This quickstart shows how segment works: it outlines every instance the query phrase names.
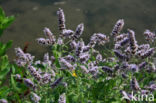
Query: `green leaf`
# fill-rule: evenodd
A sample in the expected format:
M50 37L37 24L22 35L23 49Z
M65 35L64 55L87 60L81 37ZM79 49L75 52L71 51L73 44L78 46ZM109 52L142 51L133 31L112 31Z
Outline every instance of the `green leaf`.
M2 16L3 18L5 15L4 10L3 12L2 8L0 8L0 20Z
M61 67L59 62L58 58L54 58L56 59L54 63L55 63L56 67L59 68Z
M11 24L12 24L12 23L15 19L15 17L14 16L6 17L4 11L3 12L2 8L0 8L0 36L1 36L4 30Z
M13 75L11 75L11 84L14 90L18 92L20 92L20 89L16 86L16 82L13 77Z
M10 48L12 45L12 40L11 40L5 44L1 44L0 49L0 56L6 55L5 54L9 47Z
M0 64L0 71L1 71L8 67L9 63L8 57L9 56L5 55L1 57L0 60L1 61Z
M0 80L4 78L5 78L5 76L9 73L10 69L9 67L7 68L6 68L2 71L0 73Z
M13 16L9 16L11 17L6 17L3 21L3 30L7 28L11 23L12 25L13 20L14 22L15 17Z
M8 95L10 91L9 87L5 86L4 86L0 88L0 97L2 98L6 98Z
M14 41L11 40L6 43L6 47L5 48L7 49L11 47L12 46L12 42Z

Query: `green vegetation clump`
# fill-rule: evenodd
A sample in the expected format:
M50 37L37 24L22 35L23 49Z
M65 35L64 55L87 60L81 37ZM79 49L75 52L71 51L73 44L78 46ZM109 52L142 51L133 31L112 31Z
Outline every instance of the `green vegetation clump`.
M156 70L152 56L155 52L155 47L151 47L150 44L154 44L155 37L155 33L151 32L149 29L144 32L145 39L150 43L146 44L138 44L135 38L135 31L128 29L126 33L120 33L125 24L123 19L118 20L115 25L112 31L110 36L106 35L102 33L95 33L91 36L90 41L87 45L80 36L82 35L84 28L84 24L82 23L77 26L75 31L66 28L65 21L65 16L63 10L59 9L57 12L58 18L58 26L60 31L59 35L60 36L56 38L49 28L45 27L43 31L45 36L44 38L38 38L36 41L45 48L50 47L52 52L48 53L44 53L43 60L38 60L33 56L29 53L26 52L26 48L22 50L20 47L15 48L15 52L16 56L15 60L15 64L11 64L8 60L8 58L5 54L6 50L10 47L12 42L5 44L0 45L0 102L5 103L9 102L14 103L80 103L122 103L149 101L154 101L154 98L142 98L138 96L135 99L131 93L132 92L138 95L152 95L156 97L156 74L155 76ZM5 17L1 9L1 14L3 19L1 19L3 27L1 27L2 31L15 19L12 17ZM95 47L97 45L104 47L106 43L114 44L114 48L110 49L104 48L107 52L108 50L110 55L96 50Z

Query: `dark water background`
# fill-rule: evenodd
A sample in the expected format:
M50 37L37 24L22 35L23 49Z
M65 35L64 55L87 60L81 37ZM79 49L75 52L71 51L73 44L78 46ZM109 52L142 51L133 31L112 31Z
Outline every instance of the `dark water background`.
M154 32L156 28L156 0L0 0L0 5L4 10L8 16L15 15L16 19L14 23L5 31L0 41L5 42L9 40L13 40L13 46L8 53L12 60L15 56L13 48L18 47L23 47L26 42L31 43L27 51L38 57L42 57L43 53L47 52L47 48L39 46L36 42L36 38L40 37L44 37L42 30L46 27L50 28L52 32L56 35L58 35L57 18L56 11L60 8L64 9L65 14L66 18L66 24L68 28L75 30L77 25L83 22L85 25L85 30L82 37L84 37L87 42L91 35L96 32L100 32L109 35L113 27L117 20L123 18L125 21L125 26L123 32L126 32L127 28L133 29L136 33L136 36L139 43L144 43L143 33L145 29L149 29Z

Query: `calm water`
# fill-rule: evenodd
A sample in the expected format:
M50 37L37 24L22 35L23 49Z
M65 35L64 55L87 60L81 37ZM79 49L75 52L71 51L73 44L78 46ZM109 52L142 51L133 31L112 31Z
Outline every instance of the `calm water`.
M28 51L38 57L42 57L43 53L47 51L47 48L39 46L34 40L39 37L44 37L43 33L42 31L44 27L49 27L54 34L57 35L58 28L57 27L57 19L56 12L59 8L63 8L66 16L66 21L67 28L75 29L78 24L82 22L85 24L85 31L83 35L87 41L94 32L100 32L109 35L115 22L119 19L123 18L125 21L125 26L123 31L125 31L129 28L135 30L138 42L144 42L142 35L145 29L149 29L153 31L156 29L156 0L0 0L0 5L5 11L7 15L15 15L16 19L14 23L4 32L4 34L0 40L4 42L9 40L13 40L13 46L8 52L10 59L14 58L14 49L12 48L19 47L23 47L26 42L29 42L30 44Z

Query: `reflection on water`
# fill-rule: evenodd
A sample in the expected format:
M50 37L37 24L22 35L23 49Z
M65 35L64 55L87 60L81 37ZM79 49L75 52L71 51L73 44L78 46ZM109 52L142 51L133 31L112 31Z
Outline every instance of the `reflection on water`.
M30 52L39 57L43 54L43 52L47 51L47 49L38 45L35 41L36 38L40 37L44 36L43 35L42 31L44 27L49 27L52 31L53 33L57 35L57 20L56 11L57 11L59 7L64 9L65 15L66 13L67 28L70 28L75 30L76 27L79 23L84 22L85 26L85 31L83 35L84 36L86 41L94 32L100 32L105 33L109 35L115 22L119 19L123 18L125 21L125 27L124 32L128 28L135 30L138 42L142 42L144 40L142 36L142 32L143 33L145 29L155 30L156 20L156 7L155 9L156 0L1 0L0 2L2 7L5 11L7 15L14 15L16 16L16 20L11 27L7 29L4 33L4 34L0 40L4 42L10 40L10 39L14 40L12 49L7 53L11 56L11 59L14 58L14 47L19 47L17 46L23 47L25 42L29 42L31 44L28 50L28 52Z

